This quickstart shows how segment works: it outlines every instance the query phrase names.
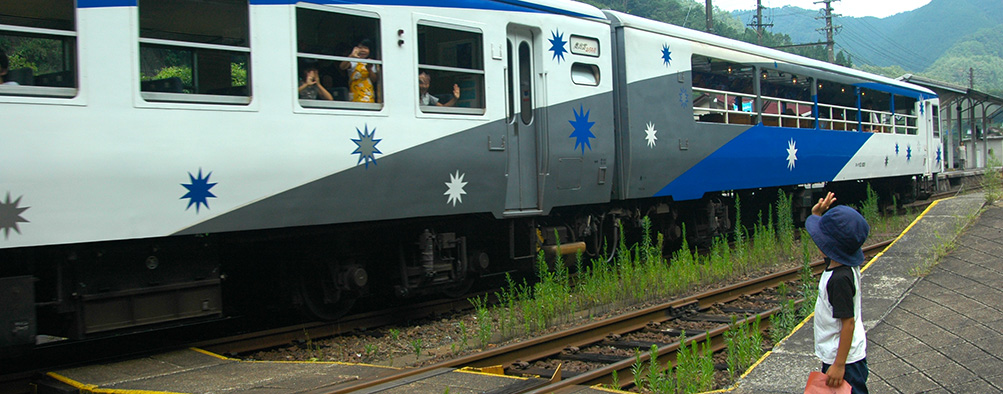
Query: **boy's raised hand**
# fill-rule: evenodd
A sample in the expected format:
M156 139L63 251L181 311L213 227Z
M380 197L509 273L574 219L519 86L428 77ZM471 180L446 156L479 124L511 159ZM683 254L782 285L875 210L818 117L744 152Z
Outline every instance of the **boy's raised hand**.
M818 202L812 207L812 215L822 216L832 205L836 200L834 193L828 192L824 198L820 198Z

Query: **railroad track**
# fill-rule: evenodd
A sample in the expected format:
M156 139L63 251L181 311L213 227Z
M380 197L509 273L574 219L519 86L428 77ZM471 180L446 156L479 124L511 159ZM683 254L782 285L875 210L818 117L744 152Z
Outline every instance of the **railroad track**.
M420 319L453 312L470 310L474 308L468 300L464 299L440 299L375 311L350 315L336 322L314 322L230 336L194 343L190 346L221 354L231 355L287 345L292 342L303 340L306 334L311 338L321 338L347 334L354 332L395 324L405 321ZM469 294L470 297L478 297L487 294L487 291Z
M221 354L230 355L285 345L303 339L305 335L316 338L348 334L357 331L446 313L474 309L466 299L439 299L415 304L346 316L338 322L312 322L233 335L225 335L231 329L224 327L228 321L213 321L159 329L137 334L104 337L85 340L55 342L38 346L20 357L0 361L0 393L5 394L29 393L30 383L49 370L104 361L134 357L188 347L197 347ZM194 342L190 339L201 337L211 338ZM470 296L478 296L484 293L475 293Z
M780 310L779 306L755 310L739 307L729 307L729 303L741 301L745 304L759 300L761 304L777 304L764 295L768 290L799 277L799 269L790 269L629 313L616 317L525 341L422 367L402 370L395 374L335 388L327 393L347 393L401 381L444 368L461 368L465 367L502 369L507 374L520 375L527 374L553 377L535 386L527 385L517 392L534 393L552 392L578 385L612 384L615 370L621 387L633 383L630 369L637 360L634 349L646 350L654 344L657 348L657 359L664 364L674 362L676 351L682 346L680 323L692 328L694 323L703 324L704 329L687 329L686 343L693 341L701 343L709 339L714 352L724 348L724 335L734 318L739 324L761 319L760 329L770 328L768 318ZM586 366L583 370L570 371L545 366L562 365L572 362ZM865 247L865 254L872 256L892 242L888 241ZM599 348L617 348L627 352L620 355L593 352ZM824 270L823 261L811 264L816 274ZM647 362L649 353L641 353L641 361Z
M473 309L468 300L436 300L395 309L351 315L335 323L314 322L224 337L186 344L222 354L231 355L285 345L304 338L304 332L312 338L319 338L340 335L383 326L445 313ZM137 354L134 350L114 350L142 348L145 353L160 351L178 346L159 342L163 336L152 341L161 344L156 346L133 346L116 344L124 337L104 338L67 344L51 344L38 347L27 358L21 357L16 368L1 368L7 372L0 376L0 393L19 392L2 389L21 385L16 382L28 381L44 368L65 367L95 360L78 360L79 356L68 356L90 352L78 350L94 342L92 347L104 349L99 354L98 359L119 358ZM427 367L401 372L420 371L426 368L496 365L505 364L506 357L525 362L535 353L560 354L552 350L521 350L515 358L503 355L508 346L473 356L457 359ZM697 300L696 308L700 309L738 297L749 291L730 286L719 292L711 292L691 297ZM718 344L713 338L722 334L714 330L699 332L691 330L687 334L698 334L687 338L696 340L711 335L713 343ZM636 317L636 320L655 321L672 315L664 310L649 313L649 317ZM664 305L679 311L693 308L686 299ZM577 381L581 375L565 370L566 381ZM935 195L931 200L955 195L959 192L946 192ZM913 209L919 209L931 203L928 201L910 204ZM493 359L477 363L476 356L489 356L493 354ZM55 358L62 359L59 363L48 363L42 360ZM581 338L598 338L601 336L580 334ZM762 329L768 327L768 319L763 319ZM543 373L552 371L530 366ZM674 357L661 356L659 360L670 360ZM533 346L532 342L513 346ZM675 351L669 343L665 350ZM770 276L781 276L790 274L779 273ZM776 312L766 311L764 317ZM124 340L129 343L143 340ZM780 281L794 279L790 276ZM193 329L204 333L205 329ZM632 323L621 323L626 327ZM618 373L622 377L629 374ZM562 351L565 346L559 346Z

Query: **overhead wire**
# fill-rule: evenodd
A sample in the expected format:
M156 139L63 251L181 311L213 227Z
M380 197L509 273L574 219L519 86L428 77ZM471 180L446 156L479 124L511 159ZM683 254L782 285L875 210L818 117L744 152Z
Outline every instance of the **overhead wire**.
M845 52L869 65L875 66L879 63L886 64L900 64L904 62L912 64L923 64L929 61L926 57L906 47L883 33L863 18L858 18L860 28L855 30L840 29L839 36L846 40L850 47L859 48L853 52L845 45L835 45ZM774 23L775 19L779 17L793 17L798 20L807 17L815 18L801 12L793 11L781 13L776 13L776 8L770 7L770 23ZM862 56L859 52L870 52L874 54L867 57Z
M900 43L894 40L880 31L864 19L859 20L861 26L865 29L869 31L869 34L882 40L898 50L898 54L903 58L907 59L912 63L917 63L921 64L928 61L926 56L919 54L904 46Z

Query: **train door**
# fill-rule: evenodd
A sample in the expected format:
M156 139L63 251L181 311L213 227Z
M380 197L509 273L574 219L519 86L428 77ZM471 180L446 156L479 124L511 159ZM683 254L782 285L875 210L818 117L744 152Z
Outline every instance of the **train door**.
M529 29L510 26L507 35L507 81L506 85L507 97L507 137L509 142L507 174L507 193L505 206L506 212L525 211L535 211L541 208L542 198L539 194L540 158L538 149L540 130L536 127L539 122L534 111L537 98L534 68L535 63L534 36Z

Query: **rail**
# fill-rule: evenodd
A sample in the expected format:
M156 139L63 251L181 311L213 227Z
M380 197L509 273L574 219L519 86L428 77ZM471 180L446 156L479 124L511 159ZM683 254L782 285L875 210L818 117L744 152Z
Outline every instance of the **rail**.
M326 394L347 393L418 376L445 368L459 368L463 367L482 368L497 366L510 369L517 361L530 362L556 356L569 347L583 347L601 342L613 334L619 335L643 329L656 323L663 322L685 315L694 316L693 311L706 309L713 305L736 300L747 294L755 294L784 282L797 279L800 274L800 268L793 268L788 270L635 311L609 319L534 338L527 341L491 349L485 351L423 367L402 370L397 373L326 390ZM603 367L580 373L572 377L561 380L559 370L545 371L554 378L535 387L524 387L520 392L549 393L575 385L610 384L615 370L621 384L629 383L630 369L636 360L633 356L612 362ZM686 342L710 339L716 351L724 347L723 333L729 329L728 324L722 323L715 328L693 336L685 338ZM663 362L675 360L674 354L682 343L677 342L658 347L658 359ZM892 242L886 241L865 248L865 253L869 250L880 250ZM817 275L825 268L822 260L812 263L813 270ZM757 313L761 318L776 313L779 307ZM739 322L755 320L755 316L741 317ZM768 328L768 319L763 319L762 329ZM647 360L648 354L641 354L642 362Z

